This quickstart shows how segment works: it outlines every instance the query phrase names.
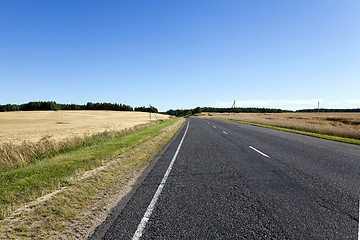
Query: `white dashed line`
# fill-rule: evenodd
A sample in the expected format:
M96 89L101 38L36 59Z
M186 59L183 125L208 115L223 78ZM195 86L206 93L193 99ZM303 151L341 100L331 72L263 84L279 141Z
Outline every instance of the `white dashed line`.
M255 151L264 156L268 158L271 158L269 156L262 152L251 146L248 147Z
M228 133L224 131L222 131L223 133L227 135Z
M216 128L216 126L212 126L215 128Z
M132 238L132 240L139 240L142 235L146 225L150 218L154 209L156 203L161 193L169 175L172 169L174 163L179 152L181 146L187 133L189 126L189 120L187 126L187 127L183 136L174 155L166 172L161 182L146 211L137 229Z

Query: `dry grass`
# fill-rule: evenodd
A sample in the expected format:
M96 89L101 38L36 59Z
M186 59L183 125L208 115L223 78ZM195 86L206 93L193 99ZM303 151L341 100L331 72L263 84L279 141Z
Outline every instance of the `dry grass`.
M287 128L322 134L355 139L360 139L360 113L239 113L230 115L227 113L203 113L199 115L199 117L208 118L212 118L236 120L240 121L263 124L267 125Z
M112 137L126 134L130 131L135 130L134 127L155 122L154 115L150 121L149 113L133 112L97 111L66 111L62 112L48 111L38 111L34 112L12 112L0 113L0 169L4 169L22 164L24 164L51 157L60 153L86 146L89 146L96 142ZM157 119L168 119L170 116L157 114Z
M0 170L5 170L22 164L26 164L45 159L50 158L57 155L62 153L71 151L83 147L90 146L104 140L115 137L123 136L136 131L147 124L142 124L131 128L123 129L119 131L106 131L98 133L92 134L91 136L75 137L62 140L58 141L53 140L48 137L44 137L37 142L36 143L26 142L20 145L14 145L10 143L5 143L0 146Z
M24 141L37 142L45 137L57 141L73 137L80 137L106 131L116 131L142 124L148 123L155 120L154 115L150 121L149 113L137 112L102 111L33 111L29 112L0 112L0 143L10 143L17 145L23 143ZM169 119L168 115L157 114L158 119Z

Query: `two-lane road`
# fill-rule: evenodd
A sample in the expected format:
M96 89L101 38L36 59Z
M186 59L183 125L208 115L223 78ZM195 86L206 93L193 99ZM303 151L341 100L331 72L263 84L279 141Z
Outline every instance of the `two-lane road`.
M92 238L97 239L158 239L357 239L359 228L360 160L360 146L340 143L279 131L235 123L203 119L188 119L177 135L159 156L155 166L139 180L133 191L115 208L111 217L99 227Z

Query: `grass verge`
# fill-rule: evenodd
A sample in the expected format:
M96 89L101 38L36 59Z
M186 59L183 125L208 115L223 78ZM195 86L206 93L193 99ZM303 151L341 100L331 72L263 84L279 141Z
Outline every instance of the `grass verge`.
M106 141L110 138L114 138L123 136L133 132L149 124L142 124L144 125L139 125L132 128L120 130L121 131L106 131L97 133L90 135L86 135L82 137L77 137L65 139L61 141L56 141L47 136L44 137L35 143L29 142L24 142L20 145L15 145L11 143L0 144L0 171L15 168L20 165L24 165L35 162L54 157L54 156L68 152L71 152L78 149L89 146L94 145L100 142Z
M57 236L71 239L85 236L97 217L109 203L111 196L117 195L131 179L138 175L147 164L166 144L176 132L183 122L178 119L174 119L149 126L128 135L119 137L114 137L108 140L45 160L25 165L18 168L0 172L0 190L1 194L0 204L3 218L0 222L0 239L36 238L41 239ZM11 218L5 218L15 209L26 203L62 187L66 189L48 200L29 207ZM88 170L103 168L86 178L82 178L83 174Z
M330 140L347 143L360 145L360 140L356 139L348 138L341 137L328 135L310 132L294 129L280 127L268 125L261 124L248 122L236 120L222 119L219 118L218 120L234 122L250 125L262 127L272 129L288 132L300 134L319 138Z

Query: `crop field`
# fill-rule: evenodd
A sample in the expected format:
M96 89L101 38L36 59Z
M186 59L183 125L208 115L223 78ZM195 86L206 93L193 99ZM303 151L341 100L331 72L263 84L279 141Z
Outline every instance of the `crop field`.
M5 143L0 148L0 239L85 239L92 227L103 221L110 210L127 192L131 183L138 177L149 162L170 140L186 120L178 118L173 118L169 120L148 122L144 113L141 120L138 113L132 114L127 113L127 119L136 116L137 123L145 122L145 124L138 125L126 130L114 130L93 134L87 137L78 137L56 141L41 140L36 143L27 143L11 146ZM48 148L53 149L53 154L48 154ZM100 111L92 114L99 115ZM78 138L81 144L77 144Z
M56 141L76 137L80 137L106 131L118 131L126 128L130 128L142 124L146 124L156 119L153 113L151 117L149 113L139 112L107 111L83 111L42 111L20 112L0 112L0 144L5 143L20 144L25 141L36 142L45 137ZM156 114L157 119L169 119L167 115Z
M202 113L197 117L207 118L235 120L268 125L299 130L304 131L341 137L347 138L360 139L360 113L238 113L234 114L222 113Z

